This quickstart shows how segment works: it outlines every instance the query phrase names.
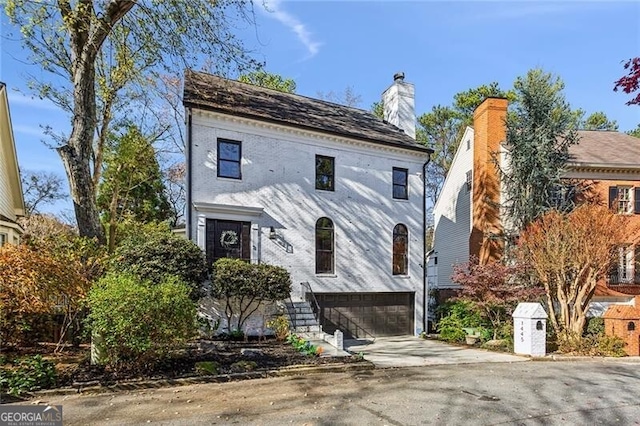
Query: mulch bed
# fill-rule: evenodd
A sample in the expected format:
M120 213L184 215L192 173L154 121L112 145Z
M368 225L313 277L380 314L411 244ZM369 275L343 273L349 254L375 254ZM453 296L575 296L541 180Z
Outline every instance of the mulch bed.
M148 379L172 379L197 376L196 363L203 361L212 361L218 364L218 374L238 373L248 371L260 371L271 370L294 365L322 365L336 363L350 363L359 361L359 357L323 357L307 356L295 350L290 344L270 339L261 341L232 341L202 340L192 343L189 349L183 353L157 364L140 368L122 368L116 371L102 366L91 365L87 356L80 362L76 364L65 364L61 361L58 365L59 371L58 387L75 386L84 383L100 384L106 386L122 381Z

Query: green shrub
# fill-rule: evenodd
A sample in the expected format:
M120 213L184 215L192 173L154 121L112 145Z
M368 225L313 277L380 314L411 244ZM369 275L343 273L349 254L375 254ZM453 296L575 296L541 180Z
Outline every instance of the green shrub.
M109 274L92 287L89 296L89 304L91 311L87 319L93 334L99 336L102 341L101 346L105 356L105 363L115 368L119 367L124 363L132 363L138 365L152 364L167 356L172 350L182 347L184 343L197 332L196 307L189 297L189 288L176 277L167 277L157 285L129 274Z
M450 342L465 342L466 332L462 329L472 327L480 327L484 325L480 313L474 307L473 303L459 300L454 302L447 302L439 307L437 312L441 317L437 325L437 330L440 335L440 339Z
M241 341L245 340L245 334L243 330L239 329L234 329L229 332L223 332L219 334L218 334L217 338L222 340L235 341Z
M283 268L266 264L251 264L240 259L222 258L215 262L213 266L212 295L224 301L227 321L227 330L229 334L233 330L242 330L246 321L252 313L256 312L263 302L275 302L289 297L291 289L291 279L289 273ZM237 314L237 322L232 324L233 318Z
M452 315L443 318L438 322L437 326L437 330L440 336L440 339L449 342L463 342L465 339L466 333L463 329L464 326L461 319L459 317Z
M57 381L57 375L55 365L50 361L43 359L41 355L34 355L34 356L16 359L11 366L0 368L0 389L4 389L9 395L18 396L26 392L53 387Z
M588 318L587 329L587 335L604 335L605 332L604 321L602 317L592 317Z
M296 350L307 356L318 356L322 354L323 350L321 346L312 345L309 341L295 334L292 333L287 336L287 342L291 344Z
M118 273L130 273L144 280L148 280L156 284L162 283L167 275L175 276L190 287L190 297L195 300L204 295L202 285L207 277L207 268L204 255L198 246L192 242L174 234L166 227L142 227L138 233L131 231L115 250L111 260L109 270Z
M220 367L218 363L214 361L204 361L195 363L195 370L196 374L201 375L215 375L219 374L219 369Z

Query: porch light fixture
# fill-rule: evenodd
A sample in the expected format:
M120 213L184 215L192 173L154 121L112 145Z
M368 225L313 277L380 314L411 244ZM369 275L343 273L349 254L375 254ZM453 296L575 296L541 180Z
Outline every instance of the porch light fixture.
M274 227L272 226L270 227L269 238L271 239L275 239L276 237L276 232Z

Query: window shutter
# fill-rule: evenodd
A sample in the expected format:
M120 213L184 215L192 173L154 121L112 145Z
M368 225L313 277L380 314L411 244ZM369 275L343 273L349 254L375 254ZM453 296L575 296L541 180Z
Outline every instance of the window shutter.
M635 246L634 248L635 252L634 265L634 284L636 284L640 283L640 246Z
M640 187L635 187L634 190L634 213L636 214L640 214Z
M617 199L618 194L618 190L616 186L610 186L609 189L609 208L611 209L615 209L615 203Z

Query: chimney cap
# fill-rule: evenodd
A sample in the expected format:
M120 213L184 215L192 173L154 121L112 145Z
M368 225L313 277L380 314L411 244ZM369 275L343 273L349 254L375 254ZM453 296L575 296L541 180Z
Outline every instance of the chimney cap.
M404 72L396 72L393 77L394 81L399 81L397 80L403 81L405 77L405 76Z

